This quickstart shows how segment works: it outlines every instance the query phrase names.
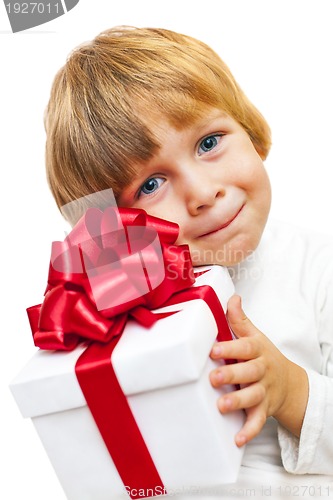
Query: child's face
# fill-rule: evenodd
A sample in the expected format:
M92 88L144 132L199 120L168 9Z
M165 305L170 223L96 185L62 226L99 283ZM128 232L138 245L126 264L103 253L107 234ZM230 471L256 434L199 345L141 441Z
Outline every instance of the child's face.
M143 208L149 214L178 223L180 230L177 244L189 244L194 265L212 264L231 265L238 263L248 256L258 245L269 213L271 198L270 183L262 161L246 132L238 123L220 110L212 109L194 124L185 129L178 130L162 119L149 124L161 147L149 162L136 164L137 176L121 195L119 201L119 206Z

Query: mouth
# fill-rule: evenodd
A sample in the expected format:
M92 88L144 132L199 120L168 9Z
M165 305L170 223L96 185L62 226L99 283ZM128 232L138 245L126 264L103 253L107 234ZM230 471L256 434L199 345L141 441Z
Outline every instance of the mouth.
M214 234L228 227L238 216L242 210L244 206L243 204L241 207L234 216L225 223L221 225L216 228L205 233L200 235L199 238L203 238Z

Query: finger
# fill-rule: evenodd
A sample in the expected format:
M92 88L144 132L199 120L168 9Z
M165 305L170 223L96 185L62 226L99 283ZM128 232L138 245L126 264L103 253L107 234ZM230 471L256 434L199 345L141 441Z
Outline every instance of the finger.
M234 343L234 340L229 340L231 341L216 342L213 346L211 351L210 356L213 359L223 359L225 354L226 357L230 357L228 355L230 352L229 346L232 350L232 345L230 345Z
M226 394L222 396L218 399L217 404L219 411L223 414L233 411L241 409L248 409L255 406L260 404L265 398L266 392L262 384L258 383L254 383L236 391L231 392Z
M218 387L224 384L248 384L256 382L262 379L265 373L265 366L260 360L251 360L247 362L224 365L217 368L210 373L210 380L213 387Z
M227 314L227 318L231 329L236 336L237 337L249 336L253 335L259 330L255 327L246 315L242 308L241 297L237 295L233 295L228 301Z
M242 338L236 339L232 341L228 341L216 343L213 347L211 353L211 358L216 360L221 359L229 359L248 360L256 358L260 356L262 352L262 347L261 343L258 338L251 337L249 338Z
M247 417L244 425L237 435L235 437L235 442L238 447L242 446L251 440L259 434L263 427L266 421L266 415L264 410L263 405L258 405L247 410Z

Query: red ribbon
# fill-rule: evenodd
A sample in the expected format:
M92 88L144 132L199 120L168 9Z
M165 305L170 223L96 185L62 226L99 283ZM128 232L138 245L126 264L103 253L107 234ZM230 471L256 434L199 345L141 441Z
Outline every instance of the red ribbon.
M221 305L213 289L208 286L191 287L195 280L188 245L178 246L174 245L178 235L178 225L147 215L144 211L136 209L115 209L111 207L102 212L97 209L89 209L65 240L54 244L49 273L48 283L43 304L27 309L35 345L43 349L73 350L79 342L87 340L91 342L77 361L75 368L76 375L85 398L120 476L128 491L161 491L163 484L118 381L111 362L111 356L130 315L145 326L150 326L160 318L172 313L160 314L152 313L151 309L196 299L205 299L213 314L218 328L217 340L232 340L231 334ZM120 300L111 306L100 310L96 307L96 301L108 304L111 290L116 297L119 290L123 293L126 287L131 287L135 297L124 303ZM139 295L162 269L156 240L160 241L165 275L159 284L143 295ZM105 266L112 263L111 281L106 279L111 275L105 272ZM97 275L97 287L93 291L90 276L93 280ZM128 238L131 228L135 228L130 237L131 249L128 248ZM142 265L138 266L138 254ZM149 269L149 274L140 272Z

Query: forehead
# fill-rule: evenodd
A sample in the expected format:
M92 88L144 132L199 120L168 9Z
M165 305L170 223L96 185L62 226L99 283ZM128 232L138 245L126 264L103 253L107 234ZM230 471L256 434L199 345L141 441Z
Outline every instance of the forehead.
M164 115L160 113L152 113L144 118L145 125L146 125L158 146L160 148L165 141L169 139L171 135L185 135L194 133L200 136L201 133L204 134L214 125L236 123L226 112L216 108L206 107L205 113L198 114L190 120L176 122L170 119L169 115Z

